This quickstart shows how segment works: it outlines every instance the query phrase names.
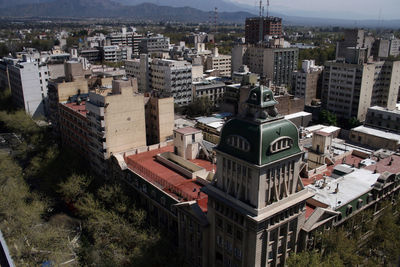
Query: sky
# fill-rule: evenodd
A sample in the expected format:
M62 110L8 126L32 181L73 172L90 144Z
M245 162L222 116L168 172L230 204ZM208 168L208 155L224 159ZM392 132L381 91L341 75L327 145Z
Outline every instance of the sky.
M400 19L400 0L270 0L270 12L278 12L285 15L321 17L332 18L353 19L357 20L362 19L374 19L378 20L379 18L385 20L396 19ZM259 0L231 0L231 1L249 5L253 7L255 11L257 6L259 6ZM263 0L263 5L266 5L267 0Z

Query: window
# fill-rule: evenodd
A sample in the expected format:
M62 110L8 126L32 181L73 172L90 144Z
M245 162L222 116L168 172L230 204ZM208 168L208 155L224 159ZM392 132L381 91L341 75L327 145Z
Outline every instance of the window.
M276 139L270 146L270 153L276 153L284 150L289 149L293 146L293 139L287 136L286 136Z

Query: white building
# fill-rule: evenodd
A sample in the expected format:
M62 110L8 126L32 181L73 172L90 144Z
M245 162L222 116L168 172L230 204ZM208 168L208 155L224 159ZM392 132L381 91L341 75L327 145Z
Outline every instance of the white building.
M192 66L189 62L183 61L179 61L160 59L155 59L151 62L150 69L150 79L151 89L159 91L163 96L168 97L173 97L176 104L182 105L186 105L192 102Z
M14 64L8 66L10 86L13 100L17 107L24 108L27 113L34 117L44 116L46 115L47 89L47 85L49 77L48 65L39 63L35 60L31 60L30 58L25 58L25 61L20 61Z
M208 70L219 70L221 76L230 77L231 75L231 56L229 55L223 55L218 53L218 49L216 46L213 51L213 55L207 56L205 69Z
M163 59L154 59L150 61L148 55L142 53L140 59L129 60L125 61L125 67L127 75L137 78L138 82L139 92L145 92L155 90L159 92L164 97L173 97L175 104L186 105L192 102L192 65L186 61L179 61Z
M125 60L130 59L132 55L132 47L126 46L122 46L112 45L110 46L105 46L101 48L103 54L102 56L104 61L117 62Z

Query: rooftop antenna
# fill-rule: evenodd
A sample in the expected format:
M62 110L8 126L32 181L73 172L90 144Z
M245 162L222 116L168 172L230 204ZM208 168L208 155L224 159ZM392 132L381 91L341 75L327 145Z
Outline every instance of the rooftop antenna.
M263 25L264 27L263 18L263 14L262 9L263 11L262 4L262 0L260 0L259 3L259 16L260 20L259 25L259 42L262 43L263 39Z
M219 8L215 7L214 12L214 17L215 31L215 35L217 32L217 27L218 13L218 9Z

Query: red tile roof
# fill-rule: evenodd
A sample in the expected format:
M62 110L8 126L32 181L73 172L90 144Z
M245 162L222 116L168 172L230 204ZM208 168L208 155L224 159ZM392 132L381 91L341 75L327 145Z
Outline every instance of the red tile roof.
M308 204L306 204L306 212L305 216L307 220L311 215L312 215L315 210L315 207Z
M202 185L197 183L194 179L187 178L166 166L156 160L156 155L165 152L173 152L174 148L172 145L163 148L126 157L125 160L130 169L164 191L181 201L193 200L197 200L202 210L206 210L206 200L208 196L204 193L199 191L202 187ZM196 160L198 162L202 161Z
M83 116L86 117L87 112L86 105L85 101L82 101L79 105L75 102L61 104L63 105L74 111L79 113Z

